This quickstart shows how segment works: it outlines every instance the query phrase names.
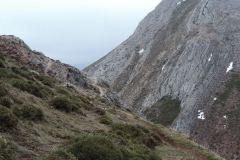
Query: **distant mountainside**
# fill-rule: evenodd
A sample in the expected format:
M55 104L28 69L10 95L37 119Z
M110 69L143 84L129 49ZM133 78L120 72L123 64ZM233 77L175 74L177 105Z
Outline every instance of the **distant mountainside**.
M240 73L240 0L163 0L154 11L147 15L137 28L133 35L104 57L83 70L91 77L96 78L107 83L112 91L116 93L122 105L135 111L152 121L163 124L167 126L171 126L178 131L191 135L195 140L211 149L216 151L228 159L235 160L240 159L240 119L239 115L240 107Z
M222 158L190 140L185 135L181 135L160 125L155 125L141 118L134 113L115 105L108 99L103 97L105 93L103 88L97 85L95 81L89 79L80 71L73 67L51 59L38 52L32 51L23 41L16 37L12 36L0 36L0 160L174 160L178 159L195 160L221 160ZM100 83L102 87L105 83Z

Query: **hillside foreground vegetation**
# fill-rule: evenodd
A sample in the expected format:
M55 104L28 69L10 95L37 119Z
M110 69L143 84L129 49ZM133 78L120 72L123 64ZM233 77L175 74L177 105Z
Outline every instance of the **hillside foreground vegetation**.
M146 121L130 111L125 110L111 104L97 94L89 95L85 93L81 93L76 87L67 85L52 78L37 70L34 70L30 67L19 64L13 60L1 56L0 61L0 160L99 160L176 160L180 159L193 160L217 160L221 158L208 150L190 140L187 136L175 133L175 132L160 125L155 125Z

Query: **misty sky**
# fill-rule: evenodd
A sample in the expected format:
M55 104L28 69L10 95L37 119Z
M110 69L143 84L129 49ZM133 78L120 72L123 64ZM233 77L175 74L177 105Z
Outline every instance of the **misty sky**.
M140 21L152 10L157 6L161 0L0 0L1 7L0 12L0 34L2 35L7 34L16 35L22 39L34 50L40 51L52 58L61 60L63 62L82 68L92 63L106 54L131 35Z

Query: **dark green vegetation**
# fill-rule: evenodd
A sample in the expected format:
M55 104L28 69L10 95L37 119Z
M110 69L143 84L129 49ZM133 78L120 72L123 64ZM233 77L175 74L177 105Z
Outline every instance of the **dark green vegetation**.
M99 118L99 122L103 124L109 125L113 123L112 119L110 119L112 118L107 115L103 115L103 116Z
M65 97L57 97L53 99L50 104L55 108L59 110L66 111L64 112L69 112L76 111L78 108L78 106L71 101L69 101L71 100Z
M94 133L84 134L70 140L57 150L46 158L43 160L59 160L63 159L70 160L162 160L166 159L168 160L183 159L196 160L196 159L203 160L201 159L210 160L217 160L222 159L217 156L210 153L202 147L189 140L187 140L185 136L177 134L161 126L157 129L153 128L147 128L143 126L132 124L113 123L110 127L110 131L99 131ZM178 150L173 146L169 145L169 143L173 143L183 149ZM184 148L188 150L191 150L191 154L184 152ZM164 139L162 136L165 135Z
M44 119L44 111L39 107L34 105L34 102L31 102L34 98L28 101L24 101L24 99L28 99L28 96L33 96L47 102L51 105L56 109L67 112L74 112L83 114L80 109L82 107L87 108L91 107L89 99L84 97L80 95L76 95L72 93L73 91L60 86L59 87L60 83L55 80L36 71L31 70L23 66L16 65L13 63L6 60L7 59L0 58L2 64L0 68L0 121L1 119L0 126L2 129L7 128L12 128L16 127L19 120L40 121ZM18 95L24 95L20 98ZM18 93L16 97L14 93Z
M191 157L198 160L198 156L206 157L213 154L208 152L204 149L199 149L200 147L177 134L173 137L167 137L174 132L167 132L158 126L154 126L140 119L137 115L106 102L108 101L92 91L82 93L73 87L65 86L60 82L46 75L40 71L33 70L33 68L20 65L15 62L4 59L0 68L0 160L20 160L24 159L57 160L157 160L166 159L164 146L171 148L167 153L172 154L176 152L182 153L171 158L173 159ZM175 101L168 100L163 102L172 109L173 104L179 104ZM194 153L191 152L195 148Z
M0 129L3 129L15 127L17 126L18 120L15 115L12 114L11 110L0 105Z
M83 135L79 137L73 139L69 141L67 147L63 147L60 151L68 154L66 155L71 155L78 160L137 160L159 160L161 159L152 149L159 144L161 144L160 137L154 137L150 131L146 129L136 125L113 124L111 127L111 131L95 135L91 134ZM59 157L66 156L65 155L58 155ZM47 159L51 159L51 157Z
M38 97L43 98L49 96L51 93L39 84L33 81L27 81L20 79L13 79L11 82L12 86L13 86L23 91L25 91Z
M11 99L8 97L0 97L0 105L2 105L6 107L10 108L10 107L13 103Z
M76 138L73 143L69 146L67 150L72 154L79 160L83 159L86 160L121 160L123 156L119 148L108 138L103 137L99 136L81 136L83 137Z
M34 121L43 120L44 115L42 110L41 109L36 107L32 105L23 105L19 106L13 108L13 113L18 117L21 119L31 120Z
M16 159L15 154L16 147L5 139L2 139L0 136L0 160L14 160Z
M169 96L165 96L167 97L164 97L153 105L153 106L145 111L146 118L151 121L155 123L159 123L165 126L170 126L180 113L181 109L180 103L182 103L177 99L173 99Z
M5 61L4 63L5 59L5 58L1 56L0 57L0 68L5 68Z
M0 83L0 97L2 97L8 95L8 92L6 86L2 83Z

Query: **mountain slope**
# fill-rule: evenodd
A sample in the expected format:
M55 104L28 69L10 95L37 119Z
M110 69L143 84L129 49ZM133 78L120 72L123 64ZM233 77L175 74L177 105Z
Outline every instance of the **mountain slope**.
M131 112L120 108L114 105L106 99L102 97L96 88L99 87L87 83L91 82L79 71L75 69L74 74L67 76L67 79L59 77L65 77L65 67L72 69L72 67L53 60L50 62L59 64L57 68L51 67L46 67L52 72L46 72L45 65L49 58L41 54L34 52L24 44L22 40L12 36L0 36L0 143L0 160L97 160L130 160L134 159L143 160L174 160L178 159L199 160L220 160L221 158L193 142L188 137L176 133L160 125L155 125L142 119L138 116ZM87 84L78 83L76 82L86 82ZM62 72L57 72L60 67ZM75 77L84 77L80 78L75 79Z
M220 95L224 93L228 88L227 84L232 80L233 73L238 75L240 70L240 56L239 52L240 46L240 1L236 0L163 0L160 5L141 22L132 36L107 55L84 70L89 76L94 77L107 82L110 86L111 90L117 94L123 106L128 107L155 122L170 124L174 128L178 131L189 134L206 146L220 153L228 159L240 159L239 151L240 139L239 129L240 119L237 117L226 120L225 116L229 114L229 118L234 111L238 113L240 102L236 99L228 97L222 100ZM175 101L181 104L180 112L176 114L168 116L168 123L162 121L162 113L168 113L164 107ZM234 86L231 91L235 89L235 97L240 96ZM178 106L172 106L174 111L178 110ZM215 113L217 107L220 107L219 111ZM222 103L215 103L217 99ZM235 78L238 83L240 78Z
M45 56L41 53L39 52L33 51L20 39L14 36L4 35L6 36L0 36L0 48L1 54L9 57L16 60L21 64L26 65L28 65L34 68L36 68L42 72L59 80L67 84L68 83L72 83L70 84L77 86L80 90L81 88L85 89L89 89L94 86L91 86L91 82L88 82L89 78L88 80L86 76L76 68L66 64L61 63L60 61L51 59Z

